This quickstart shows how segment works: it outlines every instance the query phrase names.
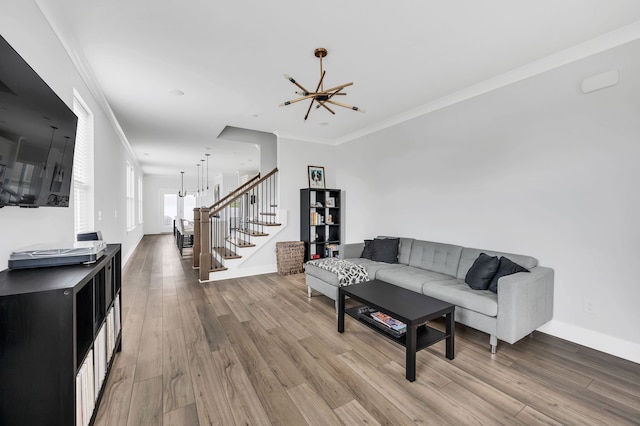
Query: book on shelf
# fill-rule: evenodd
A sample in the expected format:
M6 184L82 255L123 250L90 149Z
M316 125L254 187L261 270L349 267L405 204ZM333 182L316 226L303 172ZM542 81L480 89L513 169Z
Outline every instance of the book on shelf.
M336 244L328 244L325 248L325 256L328 257L337 257L339 253L339 246Z
M95 405L96 396L94 382L94 359L93 350L89 350L85 359L76 376L76 426L86 426L89 424Z
M325 224L324 223L324 217L318 213L316 212L312 212L311 215L311 224L312 226Z

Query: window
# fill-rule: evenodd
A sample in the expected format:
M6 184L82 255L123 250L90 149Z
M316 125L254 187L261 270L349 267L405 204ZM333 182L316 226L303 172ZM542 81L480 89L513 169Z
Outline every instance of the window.
M126 199L127 219L126 221L127 225L127 229L129 230L135 227L135 202L134 198L135 180L135 173L133 167L127 160L126 165Z
M142 176L139 176L138 179L138 223L141 224L143 223L143 191Z
M163 225L169 227L173 225L173 221L177 216L178 209L177 194L173 193L172 194L164 193L163 214L164 214L163 221Z
M187 195L183 198L184 204L184 219L193 220L194 218L194 213L193 211L196 205L196 199L195 195Z
M81 98L79 94L74 89L73 106L73 110L78 118L74 155L73 172L73 193L74 215L74 230L75 234L92 231L94 226L93 219L93 168L94 119L92 113Z

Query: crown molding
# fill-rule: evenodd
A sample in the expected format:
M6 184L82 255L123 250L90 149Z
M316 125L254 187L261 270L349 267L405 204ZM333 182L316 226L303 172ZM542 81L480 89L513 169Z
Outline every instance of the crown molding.
M605 34L567 49L563 50L510 71L437 99L368 127L362 129L339 138L332 145L340 145L387 128L453 105L483 94L568 64L619 46L632 41L640 39L640 20L636 22Z

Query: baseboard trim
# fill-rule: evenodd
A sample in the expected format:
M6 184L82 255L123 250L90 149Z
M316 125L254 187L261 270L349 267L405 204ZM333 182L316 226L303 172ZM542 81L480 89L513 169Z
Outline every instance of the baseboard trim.
M210 279L206 280L199 280L201 283L208 282L218 281L226 279L237 278L278 272L276 265L262 265L257 267L246 268L230 269L222 271L209 273Z
M634 362L640 363L640 344L629 341L560 321L553 320L537 329L538 331L594 349Z

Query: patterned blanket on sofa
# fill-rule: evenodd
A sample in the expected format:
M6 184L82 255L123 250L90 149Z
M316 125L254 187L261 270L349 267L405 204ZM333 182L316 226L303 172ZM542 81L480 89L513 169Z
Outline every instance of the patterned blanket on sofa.
M340 286L347 286L347 285L360 283L365 281L369 281L369 277L365 267L343 259L335 258L326 258L322 259L310 260L306 264L315 266L338 275L338 281Z

